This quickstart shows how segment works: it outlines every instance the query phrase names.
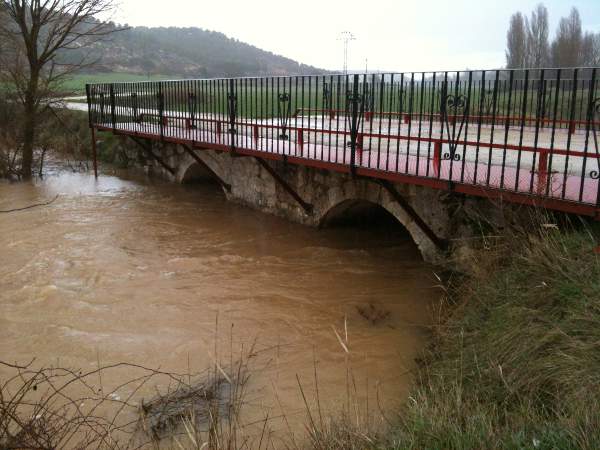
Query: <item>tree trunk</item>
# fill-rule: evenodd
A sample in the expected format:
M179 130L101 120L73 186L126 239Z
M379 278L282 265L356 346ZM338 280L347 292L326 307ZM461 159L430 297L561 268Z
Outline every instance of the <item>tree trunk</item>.
M29 105L25 105L22 130L23 136L22 156L21 175L23 179L30 179L32 175L33 152L35 137L35 108L33 108Z
M22 156L21 175L23 179L30 179L32 175L33 152L35 141L37 108L36 101L39 77L36 70L32 70L27 90L25 94L24 113L22 131L23 146L22 149Z

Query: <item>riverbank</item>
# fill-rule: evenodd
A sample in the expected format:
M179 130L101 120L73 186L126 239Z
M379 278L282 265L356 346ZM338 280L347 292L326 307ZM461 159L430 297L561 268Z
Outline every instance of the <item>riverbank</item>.
M449 288L446 314L435 329L435 341L419 369L418 381L391 437L389 447L397 449L478 449L483 448L600 449L600 257L594 251L600 236L598 224L557 224L548 218L526 231L513 229L502 239L487 244L473 263L474 274Z

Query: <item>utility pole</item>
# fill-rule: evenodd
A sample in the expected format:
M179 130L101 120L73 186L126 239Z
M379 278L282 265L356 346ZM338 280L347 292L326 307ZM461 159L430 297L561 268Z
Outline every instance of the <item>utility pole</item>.
M340 40L342 40L344 45L344 56L343 71L344 75L346 75L348 71L348 50L349 42L356 39L354 35L349 31L342 31Z

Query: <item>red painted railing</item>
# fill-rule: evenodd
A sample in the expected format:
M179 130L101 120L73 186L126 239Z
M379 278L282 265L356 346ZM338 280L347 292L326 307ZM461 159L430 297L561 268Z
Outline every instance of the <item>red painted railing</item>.
M597 217L600 206L598 131L600 127L600 89L596 69L546 70L534 71L505 71L416 74L392 74L211 80L197 80L89 85L90 125L94 128L151 139L184 143L196 148L209 148L372 177L381 178L470 194L505 198L509 201L541 205L549 208Z

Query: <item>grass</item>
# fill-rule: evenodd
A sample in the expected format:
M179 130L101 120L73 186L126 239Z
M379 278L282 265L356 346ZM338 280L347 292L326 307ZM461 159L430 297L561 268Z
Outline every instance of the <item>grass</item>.
M479 267L478 274L467 279L449 293L456 303L448 309L449 315L438 327L436 341L423 363L416 386L387 447L398 449L523 449L600 449L600 257L592 251L598 240L586 226L561 230L541 225L537 231L517 232L503 242L503 248L485 251L475 262Z
M549 90L542 94L534 85L527 88L513 86L512 93L506 83L499 86L494 97L492 89L480 84L473 84L470 91L463 82L459 87L448 86L448 94L465 96L468 100L468 109L448 107L448 114L460 116L467 113L471 116L483 115L485 122L496 116L498 127L504 127L506 122L499 118L511 116L513 125L519 125L519 117L526 116L526 125L534 125L539 103L541 110L540 116L546 119L539 126L547 126L556 118L558 127L567 127L562 121L570 119L585 120L590 92L586 89L578 89L574 94L570 89ZM268 118L284 116L288 104L279 104L279 94L289 93L289 106L291 114L301 110L305 114L319 114L324 109L343 111L349 110L346 90L349 86L337 83L335 77L320 77L315 81L289 79L280 81L245 79L237 80L234 88L237 94L237 115L247 118ZM366 87L368 93L362 97L368 109L376 112L409 113L421 116L424 123L434 120L441 113L442 83L404 84L370 84ZM186 113L190 111L188 92L194 92L197 96L195 106L197 113L223 114L224 119L228 114L227 94L229 86L226 80L203 80L180 82L165 82L161 87L164 98L164 110ZM146 85L138 86L125 84L115 86L115 107L120 108L158 109L157 95L158 85ZM100 102L100 91L105 95L105 109L109 108L109 86L98 87L96 103ZM477 126L477 118L470 117L471 126ZM324 83L327 83L328 101L325 101ZM135 81L117 77L117 81ZM134 101L130 96L134 91L137 96ZM362 94L365 87L362 83L359 89ZM124 115L130 114L123 109Z

